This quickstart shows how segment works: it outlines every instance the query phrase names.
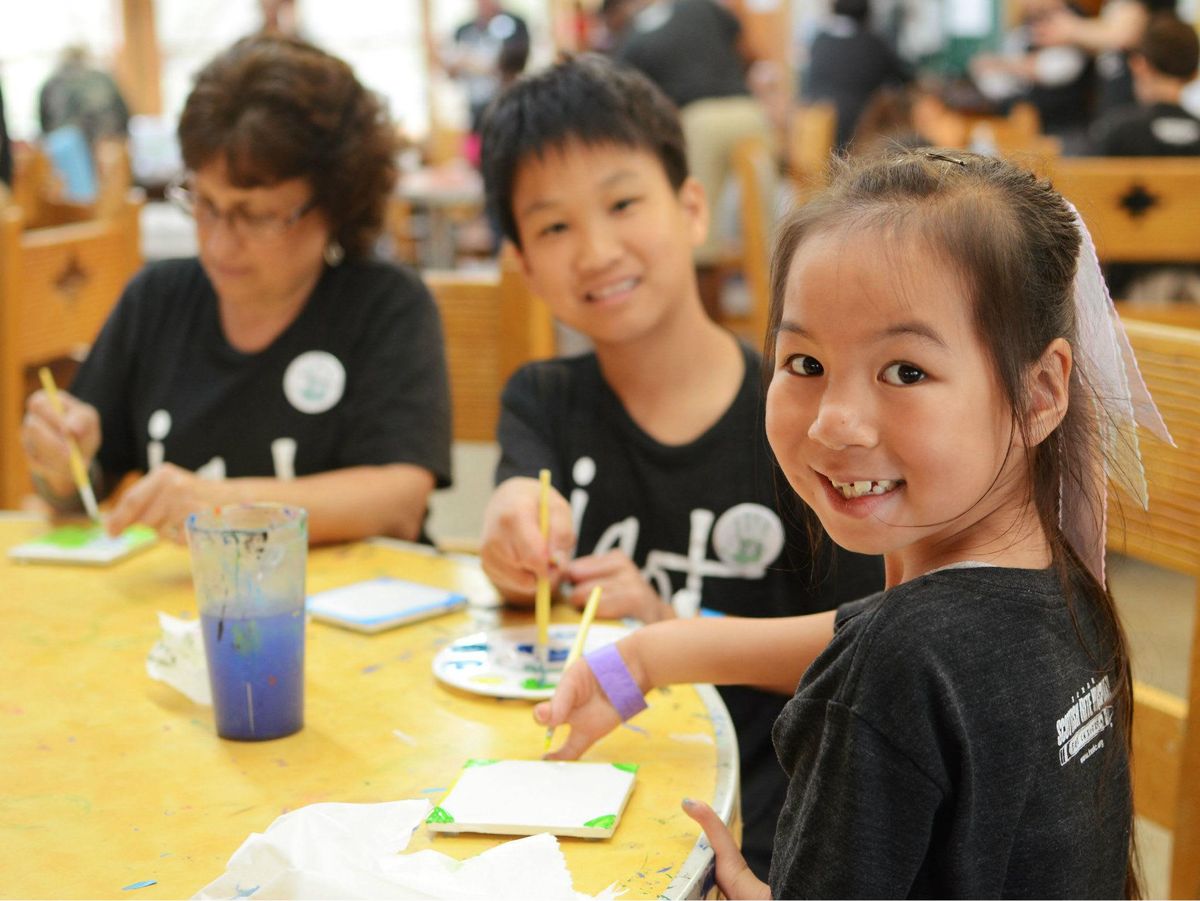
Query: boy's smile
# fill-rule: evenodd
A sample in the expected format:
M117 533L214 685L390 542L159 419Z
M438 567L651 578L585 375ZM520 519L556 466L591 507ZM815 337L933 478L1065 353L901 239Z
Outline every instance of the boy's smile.
M514 180L512 207L522 245L520 256L532 289L545 300L557 318L592 338L599 345L634 341L649 334L671 317L696 290L691 250L703 239L708 220L702 189L689 178L676 193L657 157L646 151L614 144L590 145L575 140L522 160Z
M855 232L816 233L801 245L790 266L767 406L767 434L791 485L816 512L834 540L853 551L893 555L921 571L966 557L979 558L1003 543L1016 518L1021 452L1008 409L973 323L971 302L953 268L918 241L870 227ZM865 242L877 249L863 254Z

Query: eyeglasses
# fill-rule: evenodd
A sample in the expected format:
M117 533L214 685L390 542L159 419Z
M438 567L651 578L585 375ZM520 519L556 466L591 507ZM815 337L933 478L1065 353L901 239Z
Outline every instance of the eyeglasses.
M267 240L280 237L316 206L316 199L312 198L288 215L249 213L237 207L224 211L220 210L208 200L197 196L183 176L170 182L164 193L167 200L195 219L198 225L207 228L215 226L219 221L224 221L232 233L240 239L252 241Z

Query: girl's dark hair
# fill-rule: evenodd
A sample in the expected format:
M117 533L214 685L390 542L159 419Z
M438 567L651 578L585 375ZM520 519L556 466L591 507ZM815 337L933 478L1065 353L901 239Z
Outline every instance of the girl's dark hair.
M787 217L778 232L771 267L771 298L764 358L767 374L774 371L774 341L781 319L788 272L798 249L811 236L842 228L875 228L921 241L955 268L972 302L975 329L991 359L997 379L1012 412L1013 425L1025 439L1029 497L1051 546L1052 556L1078 633L1102 672L1110 674L1117 717L1130 752L1133 703L1131 671L1126 639L1110 592L1089 571L1067 541L1059 524L1060 481L1065 495L1081 499L1085 509L1099 516L1103 498L1098 496L1095 474L1100 452L1091 388L1077 365L1072 369L1068 413L1052 434L1036 445L1028 431L1030 400L1025 373L1054 339L1061 337L1077 348L1073 283L1082 240L1072 210L1049 183L1004 161L954 150L894 148L880 156L834 160L830 187ZM1129 897L1141 897L1131 812L1129 862L1125 887ZM1080 609L1098 624L1094 630L1081 629Z
M625 67L597 54L588 53L565 58L553 66L516 80L488 108L481 130L481 155L486 197L490 213L500 225L503 234L519 248L521 244L512 205L514 182L519 165L530 156L541 156L577 140L588 147L607 144L647 151L658 159L672 187L678 190L688 176L684 139L676 107L654 83L631 67Z
M396 135L381 101L358 81L348 64L303 41L279 36L255 35L241 40L209 62L198 75L179 122L178 133L185 165L193 172L223 155L233 184L244 188L266 186L294 178L304 178L312 185L316 207L329 219L332 235L350 257L367 256L383 225L387 201L395 182Z

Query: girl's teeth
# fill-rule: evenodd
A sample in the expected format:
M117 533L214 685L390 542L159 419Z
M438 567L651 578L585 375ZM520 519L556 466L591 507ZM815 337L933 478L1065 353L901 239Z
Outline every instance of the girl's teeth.
M851 499L868 495L881 495L895 488L898 482L894 480L881 480L871 481L863 480L850 483L840 483L830 480L834 487L847 499Z

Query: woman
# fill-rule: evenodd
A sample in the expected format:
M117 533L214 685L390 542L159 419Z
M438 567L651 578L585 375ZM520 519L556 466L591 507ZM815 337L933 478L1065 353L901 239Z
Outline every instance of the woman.
M274 501L307 507L311 540L319 543L382 534L411 539L421 536L430 491L449 484L450 400L440 324L432 299L420 280L406 270L368 258L394 179L394 133L378 100L364 89L345 63L301 41L257 35L240 41L202 69L180 119L179 134L187 175L170 193L196 220L200 257L151 263L131 282L81 368L59 418L42 392L31 396L21 434L39 493L59 510L79 507L68 463L66 435L74 436L102 493L131 471L146 473L121 496L107 523L111 533L139 521L178 541L186 515L199 507L243 501Z

